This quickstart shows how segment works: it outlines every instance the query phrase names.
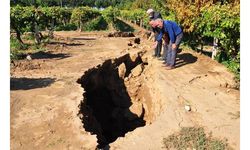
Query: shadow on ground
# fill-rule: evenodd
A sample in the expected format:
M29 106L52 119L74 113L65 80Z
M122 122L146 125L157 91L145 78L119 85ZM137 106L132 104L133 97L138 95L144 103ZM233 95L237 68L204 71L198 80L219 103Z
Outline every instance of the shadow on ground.
M48 44L54 45L58 45L71 46L81 46L86 44L83 43L73 43L59 42L51 42Z
M38 88L43 88L49 86L53 83L54 83L56 79L54 78L27 78L23 77L25 78L11 78L10 81L10 90L26 90Z
M176 64L175 67L178 68L188 64L194 63L196 62L198 58L197 57L192 55L193 54L187 53L179 53L181 54L177 54Z
M92 37L79 37L75 38L71 38L74 40L96 40L96 38Z
M31 58L34 59L47 59L56 58L61 59L66 58L71 56L68 54L62 53L54 54L50 52L46 52L41 51L31 54Z

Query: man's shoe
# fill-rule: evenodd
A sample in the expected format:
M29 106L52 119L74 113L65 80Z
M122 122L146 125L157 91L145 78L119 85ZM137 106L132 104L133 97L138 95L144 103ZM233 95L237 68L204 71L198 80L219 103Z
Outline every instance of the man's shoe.
M169 70L176 68L173 66L166 66L166 69Z
M162 57L157 58L162 61L164 61L166 60Z

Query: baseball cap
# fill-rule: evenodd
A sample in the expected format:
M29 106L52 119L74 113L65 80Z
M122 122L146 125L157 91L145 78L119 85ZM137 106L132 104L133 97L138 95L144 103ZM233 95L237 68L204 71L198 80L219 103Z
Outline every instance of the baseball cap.
M150 9L147 10L147 14L149 14L153 12L154 12L154 10L150 8Z

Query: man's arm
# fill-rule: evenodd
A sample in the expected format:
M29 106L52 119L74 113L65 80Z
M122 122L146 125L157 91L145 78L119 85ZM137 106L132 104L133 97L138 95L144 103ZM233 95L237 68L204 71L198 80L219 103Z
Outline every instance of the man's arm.
M159 43L162 39L163 35L163 32L162 29L156 38L156 41L154 43L153 48L156 48L158 44L158 41Z
M162 40L163 35L163 31L161 29L156 39L158 42Z
M176 38L172 27L170 26L172 25L169 25L165 26L165 28L167 31L169 35L169 37L172 43L175 43Z

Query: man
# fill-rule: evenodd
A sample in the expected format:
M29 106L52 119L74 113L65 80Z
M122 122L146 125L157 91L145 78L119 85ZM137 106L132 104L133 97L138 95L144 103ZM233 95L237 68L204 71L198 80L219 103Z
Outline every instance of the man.
M161 41L164 34L164 33L168 33L170 41L169 42L167 55L166 62L167 69L171 69L175 68L176 57L177 51L179 47L181 41L183 37L183 33L181 28L175 22L166 20L163 21L162 19L155 19L157 20L150 21L150 25L155 28L156 27L160 28L161 30L161 31L157 38L155 44L155 48L160 40Z
M148 9L147 12L147 13L149 16L150 21L158 19L162 19L162 17L160 13L156 12L152 9ZM162 42L162 40L159 40L156 47L155 48L155 54L152 56L160 58L161 54ZM155 36L155 38L154 40L155 42L160 32L160 29L156 27L152 27L151 29L153 32Z

